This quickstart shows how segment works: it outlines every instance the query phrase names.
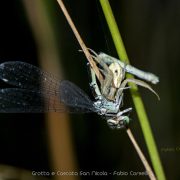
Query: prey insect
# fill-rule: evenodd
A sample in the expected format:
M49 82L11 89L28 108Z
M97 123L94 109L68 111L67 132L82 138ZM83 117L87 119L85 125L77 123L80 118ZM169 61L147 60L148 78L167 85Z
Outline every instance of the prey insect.
M101 82L97 82L97 78L93 69L90 66L91 78L91 82L90 86L92 87L96 101L95 100L96 109L100 109L98 111L99 114L104 116L107 121L108 125L112 128L114 128L118 129L126 127L129 123L130 119L127 115L123 115L131 111L132 109L131 107L123 110L119 110L122 108L123 95L124 95L123 91L128 88L130 88L131 87L126 87L127 83L131 82L144 87L150 90L151 91L159 98L158 94L146 83L140 80L136 79L125 79L125 73L128 72L135 75L140 78L150 82L155 83L159 82L159 80L157 76L151 73L140 70L130 65L126 65L122 62L104 53L97 54L93 50L89 49L90 50L95 61L99 66L99 68L103 75L105 79Z

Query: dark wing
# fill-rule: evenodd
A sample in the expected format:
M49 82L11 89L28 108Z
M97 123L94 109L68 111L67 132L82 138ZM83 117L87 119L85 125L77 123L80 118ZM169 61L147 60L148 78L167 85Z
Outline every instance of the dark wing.
M83 91L77 86L69 81L65 80L60 82L60 88L59 93L61 102L62 102L67 106L78 110L78 109L85 112L96 112L96 110L94 106L93 105L93 101L88 97L84 91Z
M0 89L0 112L3 113L29 113L33 112L35 113L44 112L52 110L53 106L55 103L53 99L49 99L49 102L47 107L45 107L44 98L42 94L42 93L35 91L31 91L22 89L14 88L8 88L6 89ZM56 104L56 108L60 108L59 105Z
M0 79L1 79L5 82L12 85L17 86L24 89L33 90L38 90L44 88L45 85L46 89L51 90L51 88L53 93L54 93L54 89L56 89L56 86L59 86L59 82L58 78L47 72L41 70L35 66L32 65L24 62L18 61L11 61L7 62L0 64Z
M72 83L68 81L59 81L56 77L49 73L41 70L35 66L27 63L16 61L7 62L0 64L0 78L4 81L12 85L18 86L23 89L14 88L4 89L0 89L0 112L44 112L53 111L62 112L62 111L86 113L89 112L95 112L96 110L93 105L93 102L89 98L82 90Z
M87 103L87 107L84 107L81 103L82 99L76 101L79 105L75 106L77 105L72 104L68 105L60 101L59 96L56 96L42 93L42 92L26 90L27 89L12 88L9 88L5 89L0 89L0 113L32 113L53 112L57 112L84 113L93 112L94 110L93 106L92 105Z

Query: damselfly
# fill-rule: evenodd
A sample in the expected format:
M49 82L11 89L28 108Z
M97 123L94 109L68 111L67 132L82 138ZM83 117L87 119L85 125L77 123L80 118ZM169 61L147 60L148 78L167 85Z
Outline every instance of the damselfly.
M94 112L104 117L107 121L110 127L119 129L125 127L129 122L129 117L122 115L132 110L132 108L128 108L124 110L120 110L122 104L123 96L123 92L127 83L124 79L124 68L118 66L120 73L117 73L116 64L114 61L110 63L101 61L94 56L94 60L98 62L100 70L106 78L101 84L101 91L96 80L95 73L91 67L91 75L92 81L90 84L93 89L95 93L95 99L94 101L89 98L90 97L78 87L70 81L64 80L60 81L57 77L47 72L41 70L35 66L24 62L17 61L13 61L7 62L0 64L0 79L7 83L11 85L17 86L17 88L10 88L0 89L0 113L39 113L52 111L53 112L87 113L91 113ZM154 92L147 84L137 80L135 83L134 79L132 82L143 86L149 89ZM109 79L106 77L110 77Z
M159 81L158 77L151 73L140 70L130 65L126 65L121 61L103 53L98 54L90 48L89 50L92 54L93 59L97 64L101 73L103 74L104 78L103 80L99 81L93 69L90 66L91 77L91 81L90 86L92 87L94 94L96 100L94 104L98 106L97 107L101 111L97 113L104 115L106 119L108 124L111 128L115 128L117 129L126 127L129 123L130 119L127 115L123 115L132 110L132 107L121 110L123 103L122 104L123 98L124 90L131 87L126 87L127 83L130 82L139 85L148 89L152 92L159 98L158 94L151 88L148 84L141 80L133 78L125 78L125 73L128 72L140 78L153 83L158 83Z

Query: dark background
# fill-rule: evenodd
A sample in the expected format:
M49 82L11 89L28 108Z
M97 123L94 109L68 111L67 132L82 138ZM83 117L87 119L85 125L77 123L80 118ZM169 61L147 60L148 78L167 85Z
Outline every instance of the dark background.
M179 51L180 43L180 0L164 1L159 0L129 1L110 1L115 16L130 60L133 65L141 69L156 73L160 78L160 83L153 87L159 94L161 98L160 102L149 92L140 87L140 89L149 118L154 135L167 178L168 179L178 180L180 176L179 168L180 154L180 135L179 131L180 121L179 115L180 105L180 98L179 93L180 81L178 73L180 65L179 61L180 55ZM71 115L71 127L73 135L73 139L78 162L79 170L85 170L110 171L114 170L121 171L144 171L144 168L124 131L113 131L108 128L105 122L96 115L89 115ZM5 164L31 170L41 171L42 170L47 171L51 169L49 161L50 156L48 148L46 127L43 114L0 114L0 164ZM0 63L5 61L16 60L24 61L38 66L37 47L23 5L23 1L17 0L11 1L2 1L0 5ZM87 46L98 52L102 51L116 57L117 55L100 6L98 1L72 1L68 0L65 3L81 35ZM89 94L88 77L86 70L86 61L83 54L77 52L80 48L56 1L46 0L51 8L51 17L56 28L57 40L63 61L63 70L67 79L75 83ZM141 130L135 111L131 115L133 120L131 128L136 138L149 160L147 151ZM125 107L134 106L131 98L127 92ZM122 179L147 179L147 177L141 177L123 176ZM8 87L5 83L1 82L1 87ZM84 180L92 177L80 177ZM117 179L118 177L112 176L111 179ZM166 153L163 149L169 149Z

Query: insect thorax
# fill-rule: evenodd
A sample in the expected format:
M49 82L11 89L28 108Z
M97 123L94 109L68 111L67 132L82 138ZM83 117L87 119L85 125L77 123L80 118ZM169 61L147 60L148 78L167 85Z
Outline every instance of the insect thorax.
M117 114L119 110L119 105L113 101L106 100L103 96L102 99L98 100L94 102L94 105L100 115L113 114Z

